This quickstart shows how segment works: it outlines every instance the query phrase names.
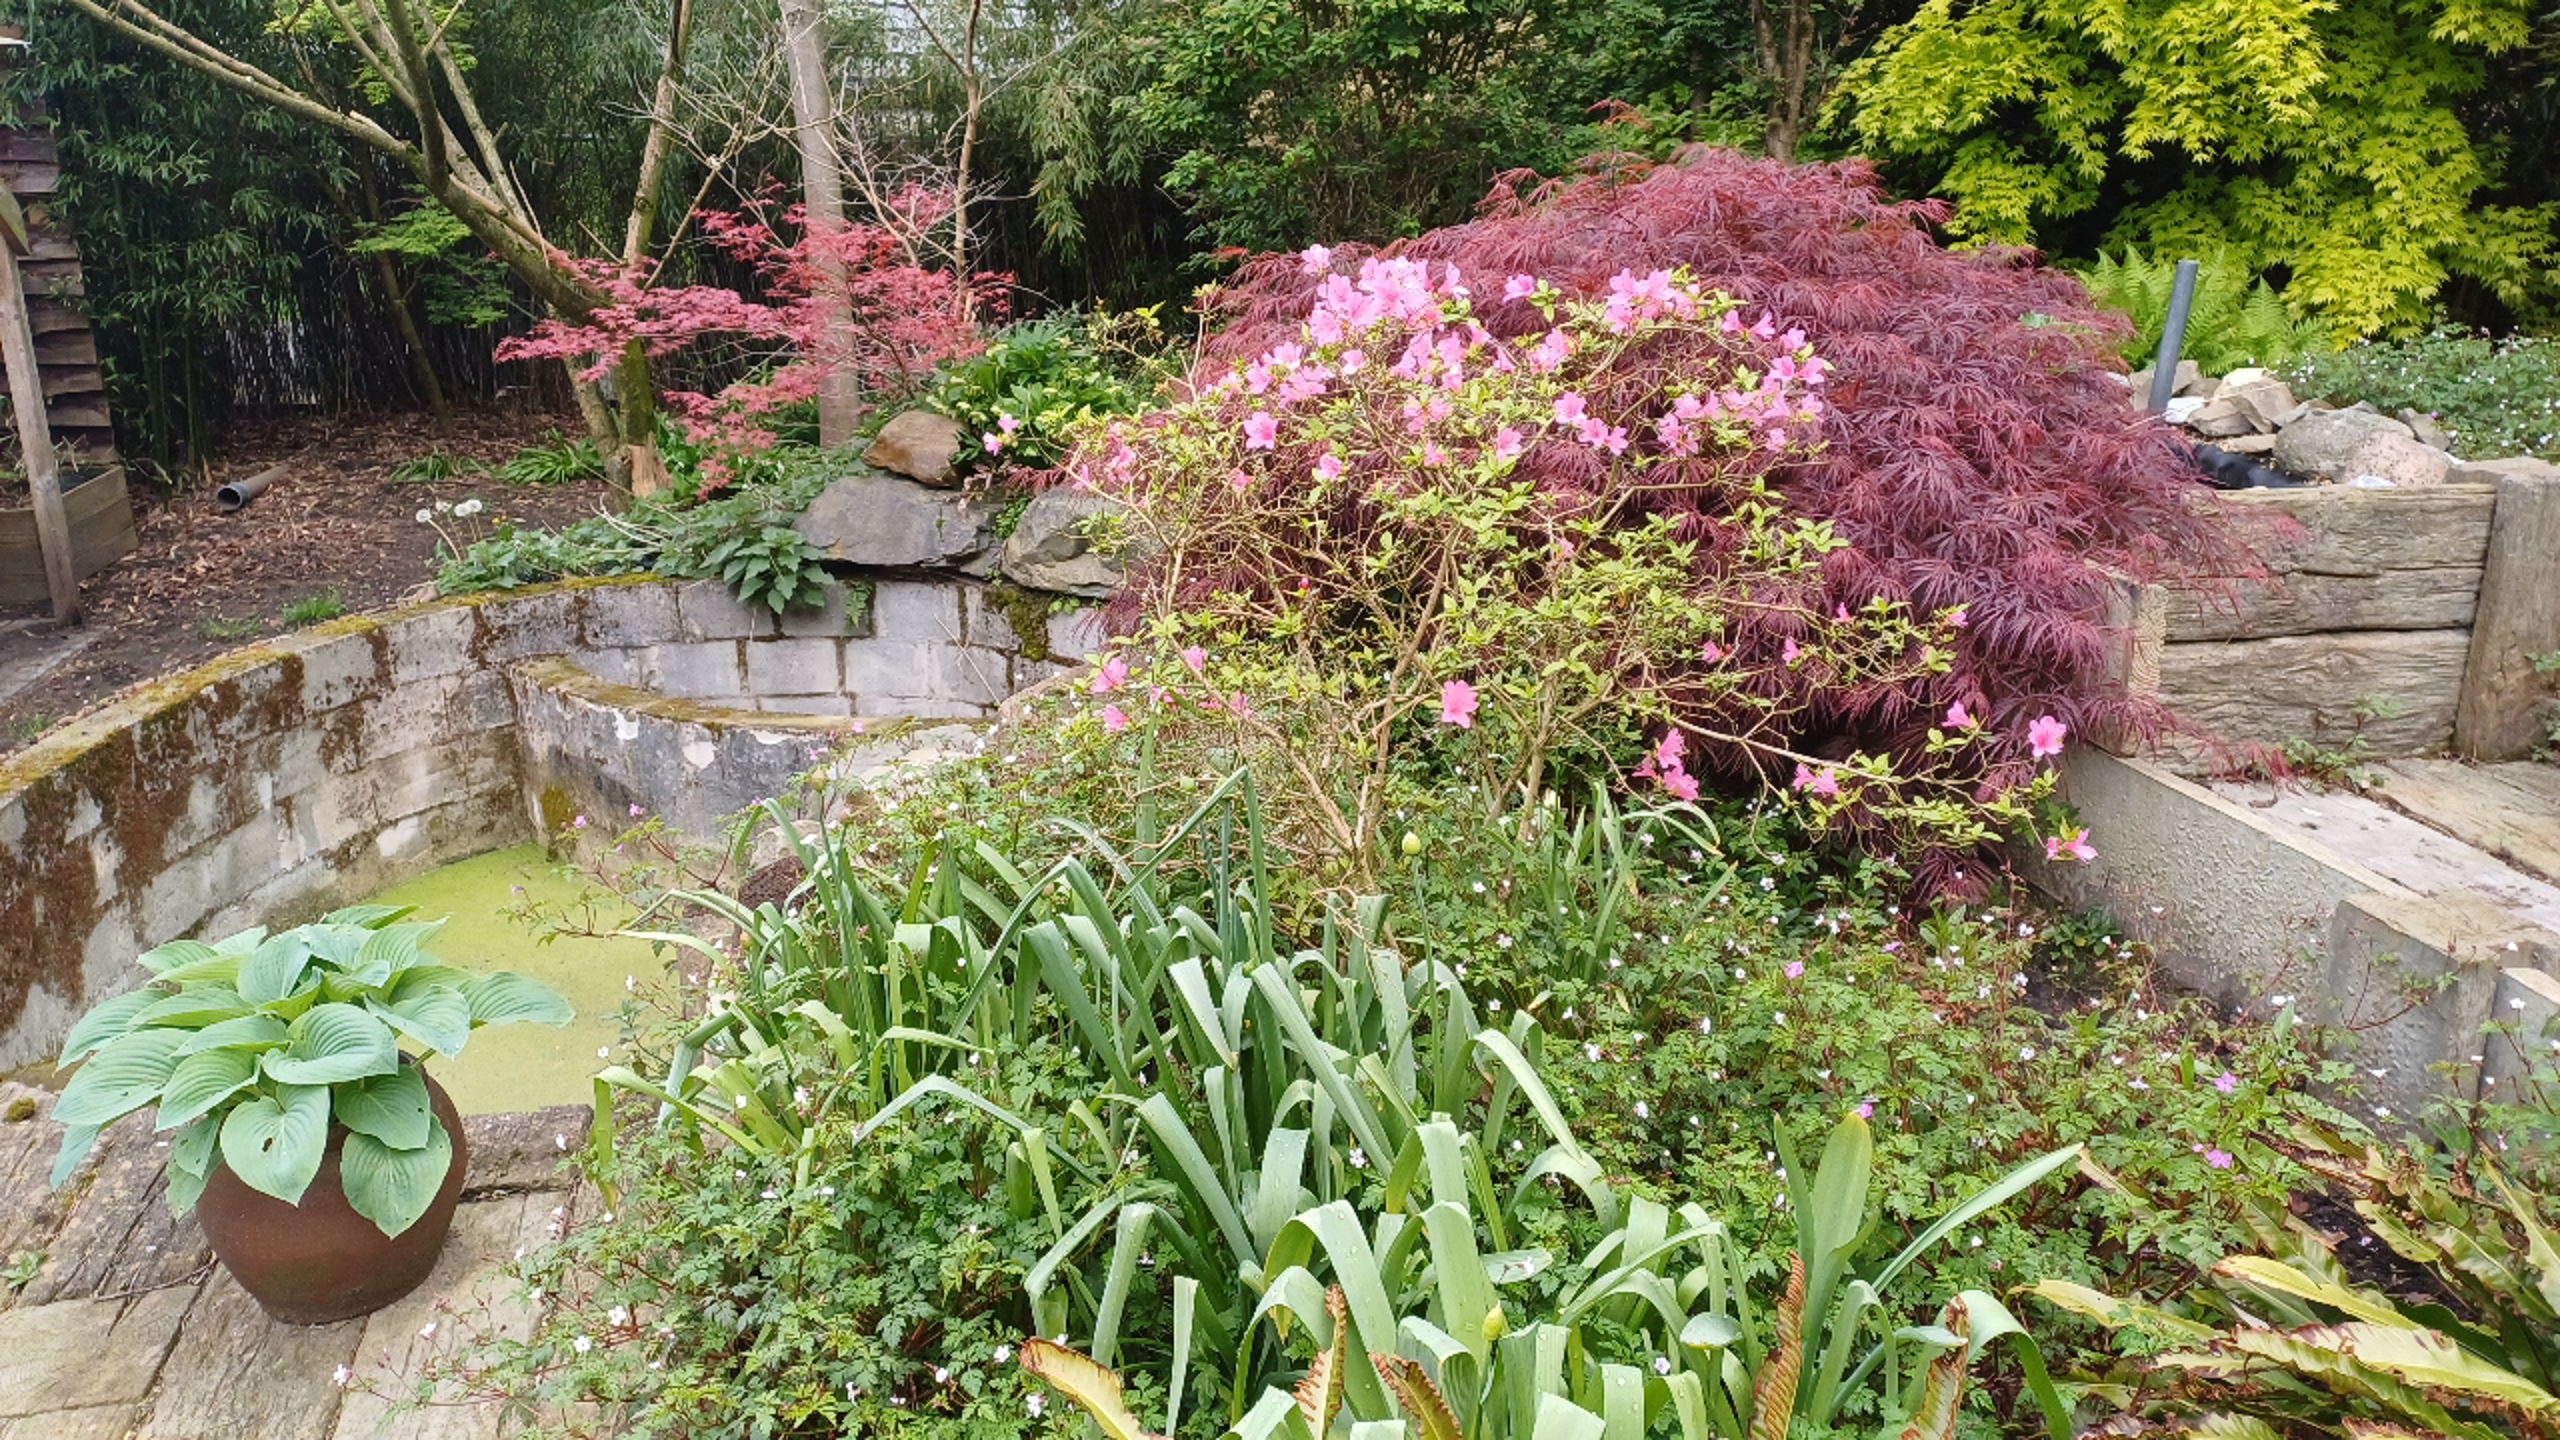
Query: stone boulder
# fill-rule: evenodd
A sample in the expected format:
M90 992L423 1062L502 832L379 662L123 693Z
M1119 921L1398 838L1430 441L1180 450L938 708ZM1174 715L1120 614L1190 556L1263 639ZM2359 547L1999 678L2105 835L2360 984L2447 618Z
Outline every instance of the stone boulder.
M2241 381L2226 376L2222 389L2190 415L2184 424L2196 433L2213 438L2225 438L2256 434L2273 434L2279 427L2279 418L2296 409L2297 403L2289 388L2280 381L2264 378Z
M2415 438L2420 442L2439 450L2450 451L2453 447L2453 441L2440 427L2432 415L2409 408L2403 408L2397 414L2397 418L2410 427Z
M2451 464L2449 455L2410 437L2382 433L2373 435L2358 443L2345 459L2345 477L2355 480L2378 478L2400 488L2421 488L2443 484Z
M966 432L959 421L926 410L906 410L890 420L862 455L866 463L937 488L953 488L962 482L953 462Z
M2173 396L2198 396L2207 384L2218 384L2203 376L2197 361L2181 360L2173 375ZM2129 379L2134 403L2138 406L2148 405L2155 367L2148 366L2132 373Z
M994 560L996 507L983 499L929 488L905 477L867 472L852 473L832 482L796 523L800 533L823 550L827 560L867 566L954 568L982 575Z
M1087 490L1059 485L1036 493L1020 516L1002 551L1001 570L1006 578L1026 588L1103 599L1116 592L1124 581L1127 555L1123 552L1104 554L1095 535L1127 510L1119 502Z
M2455 462L2450 468L2447 478L2449 483L2479 484L2495 484L2508 477L2560 482L2560 466L2535 457L2520 456L2492 460Z
M2364 472L2351 467L2351 458L2360 446L2377 437L2392 437L2415 444L2408 426L2367 409L2307 411L2283 427L2274 454L2277 467L2296 476L2344 480Z

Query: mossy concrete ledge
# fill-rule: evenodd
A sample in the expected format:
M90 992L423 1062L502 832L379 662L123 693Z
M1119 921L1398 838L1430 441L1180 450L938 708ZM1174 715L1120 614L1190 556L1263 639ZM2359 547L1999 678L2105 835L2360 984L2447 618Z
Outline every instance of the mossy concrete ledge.
M0 1073L51 1058L79 1012L142 979L132 957L172 938L300 922L437 866L540 835L550 792L576 812L623 818L635 804L695 839L717 840L721 815L780 789L814 749L841 745L863 727L876 742L894 717L976 719L1090 646L1089 626L1060 615L1029 645L973 582L906 579L832 588L818 608L776 619L709 585L635 576L452 599L322 625L129 691L0 764Z

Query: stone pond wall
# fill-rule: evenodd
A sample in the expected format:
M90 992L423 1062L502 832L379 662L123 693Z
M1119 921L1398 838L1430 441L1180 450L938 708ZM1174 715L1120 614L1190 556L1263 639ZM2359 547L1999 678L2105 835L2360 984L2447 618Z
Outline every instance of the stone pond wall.
M620 818L637 803L694 838L716 838L719 818L778 790L819 745L874 744L907 719L972 719L1088 652L1097 637L1090 612L1055 614L1052 598L949 578L888 578L831 587L819 609L777 621L711 585L638 578L469 597L333 622L146 686L62 727L0 766L0 1072L49 1059L79 1012L140 978L132 957L166 939L301 921L444 863L536 837L589 810Z
M2457 748L2483 758L2512 758L2533 700L2510 672L2530 666L2523 656L2536 634L2560 626L2560 562L2528 538L2560 521L2560 478L2522 477L2385 490L2335 486L2232 491L2221 498L2241 516L2268 575L2179 587L2139 586L2129 597L2133 681L2199 732L2167 746L2172 761L2189 768L2225 757L2229 746L2312 738L2335 744L2355 732L2359 702L2384 701L2396 713L2367 719L2360 728L2368 756L2391 757ZM2492 565L2493 549L2513 557ZM2484 588L2493 602L2482 616Z

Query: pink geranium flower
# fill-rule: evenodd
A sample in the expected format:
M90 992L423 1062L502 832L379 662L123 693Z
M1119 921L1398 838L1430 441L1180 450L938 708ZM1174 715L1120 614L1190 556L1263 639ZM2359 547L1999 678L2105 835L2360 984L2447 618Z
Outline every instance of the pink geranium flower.
M1479 704L1477 693L1474 687L1466 681L1453 679L1444 683L1442 690L1440 719L1442 723L1470 730Z
M1089 684L1089 692L1095 694L1108 693L1121 687L1128 679L1128 668L1125 659L1115 655L1103 663L1096 671Z
M1129 717L1115 704L1105 706L1102 713L1105 730L1110 733L1119 733L1129 725Z
M1248 449L1270 450L1276 446L1277 420L1266 412L1256 410L1244 423L1243 429Z
M2032 756L2039 758L2061 754L2069 728L2065 723L2050 715L2043 715L2030 723L2027 733Z

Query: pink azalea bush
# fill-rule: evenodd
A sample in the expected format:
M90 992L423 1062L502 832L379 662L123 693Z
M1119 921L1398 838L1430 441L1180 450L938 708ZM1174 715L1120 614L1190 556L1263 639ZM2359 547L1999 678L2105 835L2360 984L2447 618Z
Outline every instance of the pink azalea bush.
M1289 766L1318 844L1347 858L1377 854L1401 753L1435 749L1488 797L1531 797L1564 783L1649 781L1671 800L1696 799L1691 741L1744 750L1782 777L1818 823L1843 819L1926 846L1971 846L2018 819L2051 782L2038 771L1986 790L1957 758L1996 737L1968 723L1936 731L1922 762L1797 752L1792 732L1815 698L1850 686L1897 690L1946 672L1961 617L1878 596L1856 607L1826 598L1825 562L1843 546L1829 525L1790 514L1759 478L1770 457L1817 453L1824 442L1831 368L1812 341L1671 269L1617 275L1598 299L1570 300L1526 273L1499 282L1506 297L1538 308L1543 324L1506 340L1475 321L1470 278L1451 266L1368 257L1346 272L1319 246L1299 261L1321 277L1298 333L1238 363L1163 412L1095 427L1069 457L1066 479L1122 502L1139 569L1114 616L1132 641L1095 678L1134 663L1151 679L1147 716L1225 719L1231 753ZM1713 533L1686 534L1642 499L1665 489L1712 497ZM1773 650L1744 637L1783 634Z

